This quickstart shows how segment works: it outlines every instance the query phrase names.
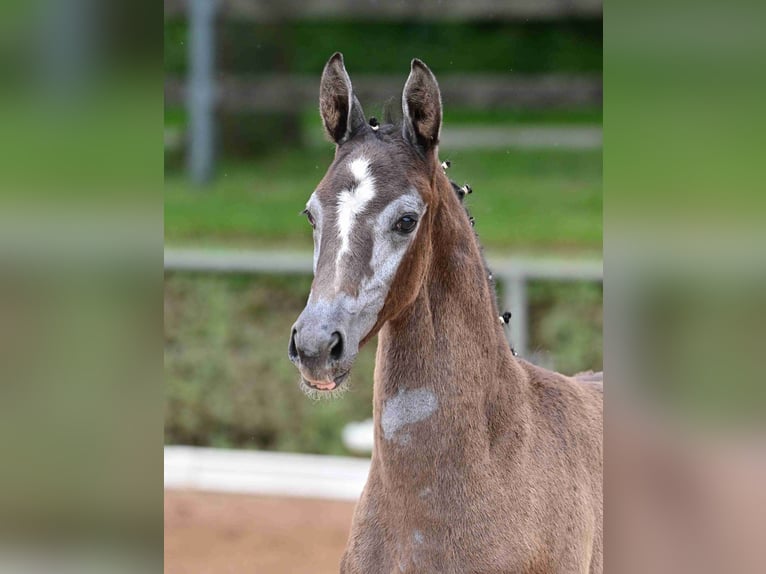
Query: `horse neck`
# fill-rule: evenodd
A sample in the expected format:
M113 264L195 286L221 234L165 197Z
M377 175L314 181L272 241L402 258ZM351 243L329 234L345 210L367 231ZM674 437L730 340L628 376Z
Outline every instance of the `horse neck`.
M421 416L430 418L425 424L413 425L413 431L441 460L450 456L465 464L464 456L481 456L479 445L490 446L494 433L505 432L513 424L523 393L524 377L522 369L511 353L498 317L494 295L475 235L463 208L446 180L438 191L442 198L432 217L431 258L429 269L413 304L381 329L376 360L374 414L376 421L376 448L380 454L394 446L404 429L396 427L403 422L388 415L394 404L405 421ZM452 452L440 450L440 444Z

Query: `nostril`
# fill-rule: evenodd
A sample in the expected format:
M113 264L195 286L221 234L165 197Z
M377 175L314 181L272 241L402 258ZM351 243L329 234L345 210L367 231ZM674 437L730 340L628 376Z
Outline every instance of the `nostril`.
M297 330L293 328L291 335L289 346L288 354L291 359L296 359L298 356L297 349L295 341L296 333L297 335Z
M336 361L340 359L343 353L343 339L340 333L336 331L332 335L330 347L330 355L331 359Z

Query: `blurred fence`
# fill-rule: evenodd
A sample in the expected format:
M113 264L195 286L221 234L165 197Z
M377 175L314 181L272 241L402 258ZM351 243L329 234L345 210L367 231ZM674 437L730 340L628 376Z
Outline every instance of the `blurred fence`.
M353 0L283 0L276 2L267 0L204 0L215 5L223 17L228 17L266 21L292 19L297 17L309 19L341 16L346 19L407 20L470 20L503 19L507 20L530 19L555 19L577 17L599 17L602 13L602 0L596 0L442 0L423 0L416 2L374 2ZM194 0L164 0L166 17L187 13Z
M527 285L530 280L573 281L584 281L601 282L603 278L603 263L598 260L503 258L489 256L487 260L494 277L500 285L502 310L509 310L512 314L510 334L510 341L520 355L529 357L529 322ZM312 274L312 254L271 251L239 251L176 249L166 249L164 263L165 271L201 272L219 274L233 273L254 274L262 273L275 274Z
M600 75L545 74L532 76L516 76L500 77L493 75L449 75L439 74L439 84L443 99L453 105L487 109L524 108L529 109L556 109L601 104L602 82ZM285 74L250 77L238 77L216 74L215 83L210 78L211 104L218 108L233 111L292 111L315 105L318 97L319 76L307 76ZM396 94L402 90L402 77L368 76L354 77L354 91L361 101L375 100L382 94ZM194 80L198 72L192 67L190 84L179 78L169 77L165 83L165 98L170 103L192 103L192 95L199 89Z
M602 0L517 0L506 2L491 0L427 0L420 2L361 2L353 0L284 0L277 2L266 0L165 0L165 18L187 18L189 22L188 54L189 64L188 78L166 77L165 98L168 104L186 103L189 118L188 167L193 182L200 184L209 181L214 171L215 110L241 111L291 112L315 103L318 79L285 74L254 77L236 77L215 73L215 22L220 19L278 22L327 18L340 18L347 20L402 21L544 21L601 18ZM504 75L500 76L452 76L440 74L440 84L444 98L449 104L486 109L521 108L535 109L568 108L580 106L600 106L602 97L601 75L548 74L533 76ZM355 80L355 89L362 100L400 92L401 77L363 77Z

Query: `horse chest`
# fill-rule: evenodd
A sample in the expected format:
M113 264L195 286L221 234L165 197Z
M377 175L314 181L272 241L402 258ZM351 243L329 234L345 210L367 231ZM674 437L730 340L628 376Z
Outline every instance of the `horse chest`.
M534 572L529 565L535 561L522 541L509 541L497 528L486 528L481 531L455 526L435 526L419 528L403 523L383 534L382 530L360 529L352 534L352 542L348 548L341 567L341 574L383 574L400 573L421 574L427 572L450 574L484 573L489 574Z
M562 523L557 527L572 530L550 539L552 524L541 518L544 506L540 489L517 479L501 488L488 488L492 475L497 476L496 469L476 467L442 470L442 480L429 484L420 480L428 474L419 475L417 469L401 481L391 481L378 463L373 465L365 494L358 507L341 572L346 573L469 573L586 572L592 533L576 520L570 523L565 515L557 517ZM576 516L586 516L586 509L582 500L571 508ZM556 542L569 537L579 542L574 546Z
M378 476L372 475L365 496L359 505L341 573L421 573L425 572L458 573L480 572L493 573L530 571L527 565L535 560L529 553L530 542L512 534L502 502L490 494L458 492L446 490L442 487L422 487L409 496L387 490Z

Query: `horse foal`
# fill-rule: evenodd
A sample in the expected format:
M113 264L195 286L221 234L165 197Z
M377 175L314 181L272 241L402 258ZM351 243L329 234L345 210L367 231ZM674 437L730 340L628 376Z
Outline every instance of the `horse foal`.
M602 388L600 376L569 377L542 369L514 356L505 339L492 283L461 197L446 176L437 151L442 119L441 95L435 77L422 61L414 60L402 94L402 125L367 123L340 54L334 54L325 66L320 87L320 110L326 133L337 144L334 160L305 207L314 232L314 278L307 304L291 331L289 355L302 374L302 386L314 393L331 393L343 386L360 347L378 334L374 390L375 441L369 478L358 504L340 570L343 574L406 573L602 573Z

